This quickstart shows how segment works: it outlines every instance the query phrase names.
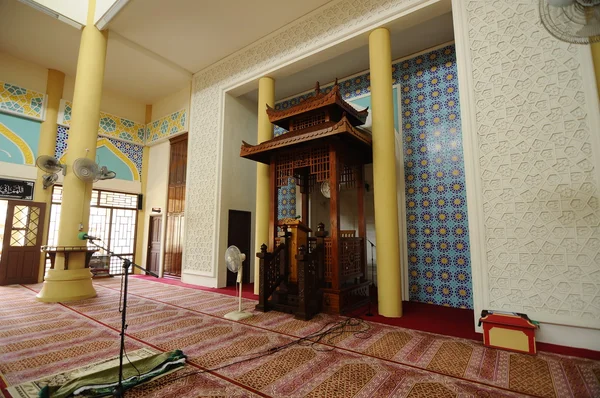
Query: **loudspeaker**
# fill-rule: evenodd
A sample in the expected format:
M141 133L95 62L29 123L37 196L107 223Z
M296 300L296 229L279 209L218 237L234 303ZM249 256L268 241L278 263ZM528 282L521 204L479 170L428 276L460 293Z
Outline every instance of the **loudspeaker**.
M137 203L137 208L138 210L142 210L143 208L143 194L138 194Z

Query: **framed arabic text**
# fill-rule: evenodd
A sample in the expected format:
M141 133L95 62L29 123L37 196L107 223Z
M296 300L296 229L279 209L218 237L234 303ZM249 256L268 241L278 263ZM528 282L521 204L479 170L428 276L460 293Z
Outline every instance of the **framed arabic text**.
M0 178L0 198L16 199L23 200L33 200L34 184L36 184L32 181L25 181L15 180Z

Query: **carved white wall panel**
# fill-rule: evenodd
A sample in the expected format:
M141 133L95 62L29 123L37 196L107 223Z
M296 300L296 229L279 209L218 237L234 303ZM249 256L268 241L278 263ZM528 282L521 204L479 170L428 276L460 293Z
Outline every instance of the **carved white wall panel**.
M475 154L479 158L480 198L483 210L485 256L488 286L486 303L493 309L523 312L538 320L600 327L600 203L598 197L598 154L593 151L594 134L600 134L599 130L591 131L591 126L596 125L597 115L587 114L598 105L583 85L594 83L583 79L582 54L587 48L558 41L549 35L540 23L536 0L466 0L463 5L468 24L468 42L471 65L471 99L474 104L476 145Z
M250 80L310 53L326 47L355 33L373 26L404 11L428 2L424 0L340 0L331 3L304 17L205 70L195 75L193 84L189 146L186 211L186 228L183 265L183 272L207 276L215 275L215 250L218 232L218 211L222 133L223 91L245 81Z

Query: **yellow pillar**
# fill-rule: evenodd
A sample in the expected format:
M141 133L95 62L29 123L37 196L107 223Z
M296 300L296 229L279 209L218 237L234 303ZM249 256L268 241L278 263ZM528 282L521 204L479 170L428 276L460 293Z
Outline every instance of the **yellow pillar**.
M379 28L370 33L369 39L372 126L373 144L373 179L376 236L377 244L377 260L378 310L381 315L388 317L402 317L401 277L400 260L396 173L395 157L394 116L392 88L392 74L390 32L384 28Z
M270 189L269 166L258 162L257 167L256 215L255 232L255 253L260 252L260 247L263 243L269 246L269 202L270 198L269 189ZM275 100L275 89L274 80L269 77L263 77L259 79L258 102L258 144L273 138L273 126L270 122L266 110L266 104L273 108ZM256 257L253 256L255 262L254 273L254 294L259 294L259 263Z
M595 73L597 90L599 98L600 100L600 41L598 42L591 43L591 49Z
M60 216L58 242L58 246L78 246L85 247L85 242L78 239L77 234L82 231L87 232L89 218L92 183L85 183L77 178L73 172L72 166L76 159L85 157L95 162L96 149L107 42L107 31L101 32L93 25L96 0L89 0L88 7L87 24L83 29L81 37L74 91L71 128L69 132L68 147L66 156L67 172L63 184L62 210ZM44 285L37 297L41 302L59 302L78 300L96 296L89 269L85 268L85 253L72 253L68 259L68 267L65 266L65 255L57 252L54 268L46 273Z
M144 268L147 264L141 264L143 258L143 254L146 249L144 245L144 237L145 225L148 221L146 218L146 209L145 205L146 199L146 192L149 157L149 147L144 145L143 150L142 169L140 178L141 180L141 191L144 196L141 210L138 210L137 219L136 248L134 262ZM146 105L145 121L145 125L148 125L152 119L152 105ZM141 270L134 269L133 273L141 273Z
M65 74L57 70L49 69L48 71L46 92L47 98L47 105L45 115L45 120L41 123L39 144L37 156L47 155L54 156L55 152L57 132L58 111L63 93ZM42 242L46 245L48 237L48 228L52 195L52 187L43 190L43 179L44 171L37 169L36 188L34 194L34 201L46 203L46 208L45 217L42 230L43 236ZM40 255L40 266L38 278L38 283L43 280L45 265L45 254Z

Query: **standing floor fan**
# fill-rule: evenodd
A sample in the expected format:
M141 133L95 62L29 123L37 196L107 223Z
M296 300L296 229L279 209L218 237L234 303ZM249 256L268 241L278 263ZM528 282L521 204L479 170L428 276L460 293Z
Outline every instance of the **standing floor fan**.
M224 318L237 321L245 319L252 316L252 314L242 310L242 274L243 270L242 263L246 260L246 255L240 252L240 251L237 247L232 245L226 250L225 257L227 268L232 272L237 273L237 283L239 286L239 304L238 311L235 311L225 314Z

